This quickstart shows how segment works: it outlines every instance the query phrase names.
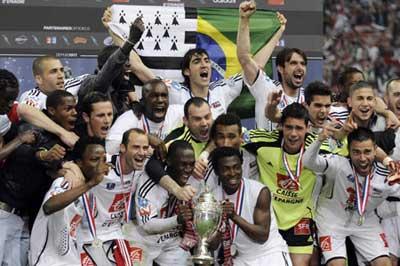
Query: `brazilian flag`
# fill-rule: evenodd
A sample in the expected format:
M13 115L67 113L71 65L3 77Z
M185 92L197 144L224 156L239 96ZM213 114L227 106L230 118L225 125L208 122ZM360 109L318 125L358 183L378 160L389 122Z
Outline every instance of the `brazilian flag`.
M112 30L123 38L127 38L130 23L134 21L138 16L142 16L145 24L145 31L141 39L135 48L146 65L153 70L155 74L164 78L175 80L183 80L181 73L181 64L182 58L186 51L192 48L198 47L206 49L209 54L213 67L212 80L229 77L242 71L236 55L236 40L239 15L238 9L218 8L196 8L160 6L112 5L113 20L110 26ZM255 54L269 40L279 27L275 12L264 10L257 10L250 20L251 53ZM241 95L230 105L230 110L245 118L254 117L254 100L246 88ZM266 72L271 74L271 64L266 65Z

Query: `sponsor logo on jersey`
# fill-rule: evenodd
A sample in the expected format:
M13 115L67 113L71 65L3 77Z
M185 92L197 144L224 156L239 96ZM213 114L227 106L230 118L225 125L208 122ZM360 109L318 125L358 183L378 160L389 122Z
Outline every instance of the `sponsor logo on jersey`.
M81 263L82 266L96 266L96 265L91 259L86 252L82 252L80 255Z
M306 218L303 218L295 225L294 230L294 235L298 235L296 236L303 235L311 235L310 223L310 219Z
M148 200L144 198L140 197L138 197L138 200L139 214L141 217L145 216L149 216L151 213L151 207Z
M133 263L138 262L142 262L143 258L143 250L141 248L132 246L129 249L130 256L131 260Z
M77 229L80 223L81 223L82 217L80 215L76 214L71 220L70 225L70 233L69 233L72 238L76 239L76 235Z
M299 189L299 187L297 183L292 180L289 176L280 174L281 173L277 173L277 184L280 188L289 190L294 191L298 191Z
M221 107L221 103L218 101L216 101L211 104L212 108L217 108Z
M116 185L116 183L106 183L106 188L107 190L111 190L115 189Z
M110 206L108 210L110 213L114 212L118 212L124 209L124 194L120 193L115 195L113 201ZM125 198L128 198L128 194L127 197Z
M331 236L320 236L319 238L320 246L322 251L332 251L332 249Z

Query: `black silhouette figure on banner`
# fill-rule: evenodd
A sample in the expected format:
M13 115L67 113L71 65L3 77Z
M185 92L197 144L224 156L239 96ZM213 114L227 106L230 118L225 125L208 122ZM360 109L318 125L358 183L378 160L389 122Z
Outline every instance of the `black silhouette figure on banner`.
M169 24L167 22L166 25L164 27L165 33L164 31L163 38L169 38L170 36L168 30L171 28L167 25Z
M126 16L125 12L122 10L119 15L120 15L119 23L122 24L126 24L127 23L124 17Z
M161 40L160 39L158 35L155 39L155 44L156 42L154 49L155 50L161 50L161 48L159 44Z
M171 38L172 44L172 45L170 50L173 51L177 51L178 49L176 43L177 43L177 39L176 36L173 36L172 40Z
M161 20L160 22L160 17L161 15L159 11L156 11L155 18L156 16L155 23L153 24L158 25L162 25Z
M173 12L175 13L171 16L173 17L172 25L179 25L179 23L177 19L178 16L176 12Z

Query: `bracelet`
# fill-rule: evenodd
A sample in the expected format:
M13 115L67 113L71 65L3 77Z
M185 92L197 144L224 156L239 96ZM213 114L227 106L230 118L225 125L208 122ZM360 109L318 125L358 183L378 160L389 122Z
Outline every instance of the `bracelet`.
M43 152L47 152L48 150L45 148L40 148L39 151L38 155L39 159L39 160L44 161L43 155L42 154Z

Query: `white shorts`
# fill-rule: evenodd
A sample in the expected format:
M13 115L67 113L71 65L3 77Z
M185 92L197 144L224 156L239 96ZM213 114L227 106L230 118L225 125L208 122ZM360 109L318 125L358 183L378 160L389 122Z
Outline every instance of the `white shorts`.
M387 237L387 242L388 240L390 254L399 257L400 253L400 240L399 236L400 228L400 217L398 216L397 216L385 219L382 220L382 226L385 233Z
M386 239L386 236L379 222L377 217L369 216L365 221L363 225L359 226L355 224L356 219L346 227L338 227L337 224L327 223L317 223L319 242L325 261L326 262L334 258L347 258L345 240L347 236L349 236L357 251L364 258L369 262L380 256L388 256L389 252L388 243Z
M274 252L269 254L255 258L255 259L249 256L240 256L240 255L233 259L233 264L236 266L251 266L264 265L269 264L267 265L282 266L292 266L292 263L289 254L286 252Z

